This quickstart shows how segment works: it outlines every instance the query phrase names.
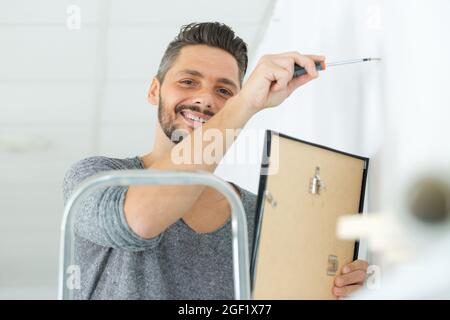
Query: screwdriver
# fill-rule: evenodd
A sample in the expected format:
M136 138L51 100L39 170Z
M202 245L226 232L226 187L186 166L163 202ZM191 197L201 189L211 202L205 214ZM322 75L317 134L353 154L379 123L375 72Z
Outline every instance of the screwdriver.
M336 66L350 64L362 62L375 61L381 61L381 58L360 58L362 59L345 60L328 63L326 63L326 67ZM294 78L298 77L307 73L306 69L302 67L297 64L295 64L293 78ZM322 66L321 62L317 61L319 62L315 62L316 70L323 70L323 66Z

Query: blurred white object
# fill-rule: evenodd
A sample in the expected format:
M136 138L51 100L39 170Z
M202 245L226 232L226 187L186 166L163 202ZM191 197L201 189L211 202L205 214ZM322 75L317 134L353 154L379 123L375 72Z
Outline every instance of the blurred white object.
M450 258L450 233L446 238L442 239L434 245L430 246L425 250L423 250L414 257L403 262L383 273L381 284L381 288L377 290L363 289L350 299L450 299L450 278L449 274Z
M378 257L377 263L381 264L384 276L379 290L364 290L355 295L353 299L450 299L450 277L448 273L450 262L450 170L445 169L439 170L427 171L400 184L402 187L397 195L398 203L391 212L379 213L361 217L355 216L341 218L338 223L338 236L347 239L364 238L368 240L371 252Z

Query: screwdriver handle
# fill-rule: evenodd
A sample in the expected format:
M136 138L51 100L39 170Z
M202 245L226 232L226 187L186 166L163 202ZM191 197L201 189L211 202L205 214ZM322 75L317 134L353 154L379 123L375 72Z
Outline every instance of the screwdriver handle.
M294 71L293 78L294 78L298 77L307 73L306 69L302 67L297 64L295 64L294 67ZM316 63L315 61L316 70L321 71L319 70L323 70L323 68L321 62L317 61Z

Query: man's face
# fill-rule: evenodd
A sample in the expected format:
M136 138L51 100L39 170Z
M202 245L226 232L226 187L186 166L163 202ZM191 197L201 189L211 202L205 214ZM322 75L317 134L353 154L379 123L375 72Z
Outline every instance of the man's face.
M176 143L184 136L203 124L222 109L228 99L239 92L239 71L237 62L233 56L224 50L203 45L192 45L182 48L176 60L166 74L159 93L158 118L162 129L168 138Z

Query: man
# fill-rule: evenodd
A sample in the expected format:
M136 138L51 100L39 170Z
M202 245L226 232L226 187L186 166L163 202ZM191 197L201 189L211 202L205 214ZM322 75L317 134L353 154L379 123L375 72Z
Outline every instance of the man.
M76 262L81 267L81 288L75 291L75 297L81 299L233 299L233 283L230 208L224 196L209 187L199 186L116 186L97 190L86 200L74 216ZM214 152L215 161L174 161L174 150L188 152L194 158L205 151L208 145L204 140L194 141L193 137L214 130L226 137L226 130L240 130L252 116L263 109L278 106L297 88L318 76L313 62L326 60L321 56L307 56L294 52L263 56L246 83L242 85L247 66L247 46L228 26L218 23L195 23L183 27L177 37L169 45L163 57L157 74L153 79L148 95L149 103L158 106L158 122L153 151L145 156L122 159L91 157L75 163L67 172L64 181L64 197L66 201L77 186L86 178L102 171L128 169L152 169L214 172L217 164L231 144L224 139L220 142L224 152ZM362 286L368 263L356 260L343 269L344 274L336 278L333 293L339 297L346 296ZM242 201L248 219L249 241L253 241L253 234L256 196L233 184ZM293 79L294 62L306 68L307 74Z

